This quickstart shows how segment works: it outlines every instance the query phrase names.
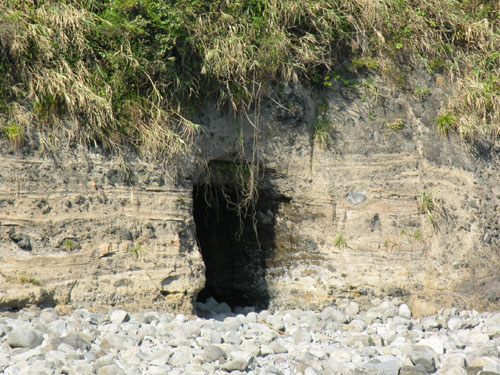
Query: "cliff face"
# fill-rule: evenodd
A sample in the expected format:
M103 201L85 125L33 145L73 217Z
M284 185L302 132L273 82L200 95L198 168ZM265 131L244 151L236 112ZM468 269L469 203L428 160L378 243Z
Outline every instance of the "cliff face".
M9 143L4 143L0 171L0 214L1 306L20 306L31 303L66 304L77 306L119 306L131 309L152 308L191 312L196 297L214 296L233 305L251 304L260 307L284 307L321 308L342 297L369 299L371 295L405 295L416 313L429 313L441 306L457 305L478 308L500 308L499 148L493 144L482 144L471 153L456 137L438 135L434 122L446 97L442 78L418 76L413 84L430 89L426 95L417 97L383 85L374 92L371 80L355 88L340 84L320 93L298 85L278 88L250 117L223 116L210 108L199 112L199 121L205 129L196 146L195 158L176 163L143 162L135 156L113 157L86 150L59 152L51 157L38 151L9 152ZM232 173L237 158L252 159L252 152L261 165L255 214L240 219L228 201L236 201L243 182L224 178L203 179L203 170L227 175ZM318 137L318 118L325 123L331 142L321 143Z
M191 215L191 191L175 185L162 167L130 160L126 165L120 158L106 158L96 153L79 151L71 152L67 149L53 158L35 153L25 155L4 153L1 162L1 280L0 305L16 307L31 303L52 304L72 304L76 306L121 306L129 309L148 308L191 311L193 296L204 286L204 266L195 240Z

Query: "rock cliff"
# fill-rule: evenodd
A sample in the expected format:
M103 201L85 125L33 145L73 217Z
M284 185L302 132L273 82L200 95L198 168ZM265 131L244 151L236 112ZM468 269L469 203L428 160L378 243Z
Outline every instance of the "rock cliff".
M342 297L369 300L370 296L406 295L415 314L428 314L445 305L483 309L500 307L500 215L499 146L490 141L467 147L455 135L439 135L434 122L445 102L448 88L441 77L419 74L410 80L410 85L428 88L424 96L365 79L353 87L340 83L321 91L297 85L278 87L248 116L225 115L209 107L199 111L197 120L205 129L196 142L192 157L179 161L144 161L132 152L121 157L67 145L51 153L28 145L19 151L3 140L0 167L0 306L15 307L34 303L93 307L118 306L130 309L144 308L193 312L195 299L213 296L230 304L272 308L295 307L319 309ZM258 198L250 215L239 217L230 203L237 203L243 182L229 176L242 160L256 159L260 166ZM324 139L318 135L320 121L327 125Z
M53 158L41 155L37 152L4 154L1 161L1 284L0 305L14 307L30 304L71 304L77 306L122 306L133 310L138 308L173 309L191 311L193 298L204 285L204 266L195 239L191 214L191 191L173 184L164 169L153 163L142 163L137 159L125 165L119 158L105 157L98 153L78 151L72 152L68 148Z

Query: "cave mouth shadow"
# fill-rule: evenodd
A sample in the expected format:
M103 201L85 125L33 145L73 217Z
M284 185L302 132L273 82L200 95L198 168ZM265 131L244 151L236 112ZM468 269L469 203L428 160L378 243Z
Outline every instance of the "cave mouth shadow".
M211 297L220 303L225 302L233 309L237 307L252 307L257 311L269 308L270 297L266 277L267 262L272 258L275 247L275 236L276 216L281 202L290 200L276 193L270 187L258 191L258 199L255 205L255 212L239 218L237 211L227 201L236 202L238 196L238 188L235 184L219 183L198 183L193 186L193 214L196 227L196 233L198 242L206 268L206 280L205 287L198 295L196 302L205 302Z

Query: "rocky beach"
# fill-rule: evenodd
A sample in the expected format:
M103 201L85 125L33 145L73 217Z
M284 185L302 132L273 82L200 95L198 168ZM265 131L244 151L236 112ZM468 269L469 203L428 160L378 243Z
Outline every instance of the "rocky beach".
M374 298L372 306L366 307L352 301L343 301L317 312L298 309L272 312L267 310L256 312L251 308L232 308L211 298L204 303L197 303L198 316L188 316L149 311L132 313L121 310L110 310L106 314L80 309L61 316L56 308L34 309L27 308L17 312L5 311L0 314L0 374L17 375L68 374L72 375L157 374L235 374L276 375L300 374L307 375L332 374L355 375L369 374L392 375L446 374L451 375L491 375L500 373L500 313L441 309L438 315L414 319L408 306L399 299L384 300Z

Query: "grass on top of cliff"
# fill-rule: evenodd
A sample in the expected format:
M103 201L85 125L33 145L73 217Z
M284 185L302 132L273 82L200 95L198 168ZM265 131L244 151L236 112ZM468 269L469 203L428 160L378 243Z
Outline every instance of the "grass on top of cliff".
M468 141L481 137L497 136L500 131L500 6L497 0L393 0L381 1L359 0L185 0L167 1L145 0L3 0L0 5L0 132L19 147L33 128L44 130L42 145L49 145L61 132L86 144L100 144L111 149L130 143L147 155L172 155L189 151L189 146L200 127L189 120L197 105L215 97L221 106L229 104L236 112L248 110L252 102L265 94L271 82L301 80L328 87L333 70L342 63L354 72L377 71L403 88L407 85L408 69L423 65L429 72L446 73L457 83L458 90L451 99L446 113L452 113L455 120L449 126Z

